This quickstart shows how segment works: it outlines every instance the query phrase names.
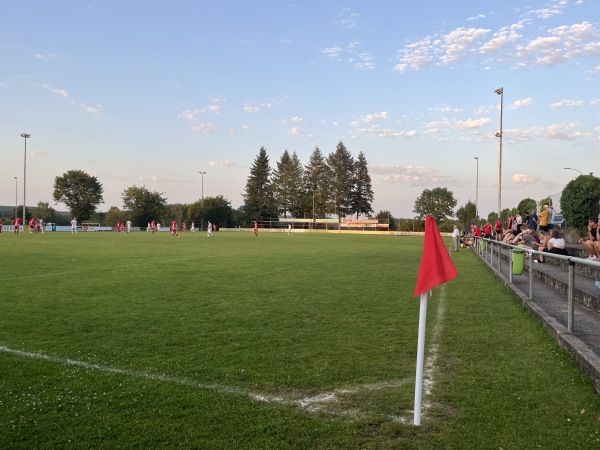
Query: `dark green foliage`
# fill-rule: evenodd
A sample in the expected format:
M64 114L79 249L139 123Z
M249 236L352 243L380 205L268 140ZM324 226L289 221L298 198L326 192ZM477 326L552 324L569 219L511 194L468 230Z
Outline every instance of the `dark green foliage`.
M62 175L55 178L53 196L54 201L63 203L67 206L73 217L77 218L80 223L88 219L96 209L99 204L103 202L103 189L102 185L95 176L92 176L80 170L71 170Z
M273 171L273 178L272 187L278 212L286 218L289 212L293 217L303 217L306 209L306 193L304 189L303 167L295 151L291 156L286 149L277 164L277 169Z
M530 215L532 211L536 209L536 201L533 199L529 198L525 198L518 203L517 209L521 214L525 219L525 217Z
M581 235L587 235L587 227L589 219L594 217L597 218L600 211L600 178L593 176L593 173L588 175L581 175L570 181L564 189L561 196L560 202L563 214L568 224L576 228Z
M271 169L269 163L269 159L265 148L261 147L257 156L250 170L250 174L247 180L244 195L244 211L250 220L262 221L277 217L277 207L274 196L271 181Z
M393 231L397 230L397 219L395 219L392 215L390 211L386 210L380 210L375 217L379 220L387 222L389 222L389 231Z
M355 164L352 156L341 141L336 146L336 151L330 154L327 158L327 164L329 168L330 176L329 212L336 215L341 218L345 217L353 213L351 202L352 191L354 186L355 174Z
M372 204L374 197L371 181L371 178L368 169L368 163L362 150L359 154L354 167L354 183L351 194L351 205L352 213L356 215L357 219L360 214L367 215L374 211L372 209Z
M479 222L479 218L477 216L476 206L473 202L469 201L465 205L460 207L456 212L456 216L461 228L465 228L463 226L473 221Z
M215 197L205 197L203 203L201 200L190 205L187 211L187 221L191 223L193 221L196 227L204 228L204 224L210 221L219 228L224 227L228 228L237 225L234 220L234 212L229 201L220 195Z
M437 187L433 189L425 189L421 195L417 199L415 203L414 212L418 214L422 218L430 214L439 222L443 221L452 216L453 214L453 209L457 203L453 195L453 193L446 188Z
M109 208L104 221L104 225L113 227L116 226L117 222L123 222L123 223L127 221L127 213L117 207L113 206Z
M122 195L124 207L131 219L133 225L143 227L153 220L160 220L166 212L166 201L162 193L149 191L145 186L139 187L134 186L126 188Z
M315 147L310 157L308 165L305 165L304 174L307 209L309 212L309 217L315 216L317 218L324 218L327 214L327 207L329 196L329 185L330 171L327 165L324 157L319 148Z
M59 220L59 216L56 210L50 206L48 202L38 202L37 206L34 210L32 214L35 218L43 219L45 223L55 223Z

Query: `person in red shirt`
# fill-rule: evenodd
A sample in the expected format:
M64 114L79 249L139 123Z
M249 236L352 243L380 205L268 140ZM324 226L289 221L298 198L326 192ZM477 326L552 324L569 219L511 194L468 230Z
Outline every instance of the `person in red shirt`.
M498 218L495 224L495 230L496 238L497 240L501 240L502 236L502 221Z
M34 220L32 217L29 221L29 232L32 233L33 233L34 225Z
M487 239L491 239L492 237L492 227L488 220L485 224L484 227L484 237Z
M19 230L21 221L21 218L16 217L14 223L14 232L15 234L19 234Z
M182 226L182 229L184 233L187 231L187 226L185 222L184 222Z
M254 223L254 227L253 231L256 237L258 237L258 225L256 221Z
M173 220L171 224L171 227L172 237L174 236L179 237L177 230L178 229L177 222L176 220Z
M156 227L155 221L153 219L151 223L151 228L152 234L154 234Z
M0 219L0 233L2 232L3 226L3 222L1 217Z

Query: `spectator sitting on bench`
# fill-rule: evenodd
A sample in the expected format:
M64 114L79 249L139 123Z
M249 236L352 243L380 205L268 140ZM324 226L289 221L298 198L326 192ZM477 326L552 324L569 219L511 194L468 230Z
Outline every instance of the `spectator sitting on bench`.
M578 242L588 253L588 259L596 261L600 258L600 254L595 243L597 242L597 234L598 220L595 218L590 218L588 225L588 236L579 240Z
M534 244L540 244L537 240L535 235L533 234L531 229L523 229L518 245L524 245L532 248L537 249L537 245Z
M546 251L550 237L546 232L547 231L540 231L540 242L538 243L534 243L534 249L535 249L542 252ZM543 256L539 254L539 259L534 262L537 262L543 263L545 262Z
M551 233L550 238L548 242L547 248L542 251L546 252L568 256L568 252L566 249L566 244L564 239L559 235L558 231L554 230Z

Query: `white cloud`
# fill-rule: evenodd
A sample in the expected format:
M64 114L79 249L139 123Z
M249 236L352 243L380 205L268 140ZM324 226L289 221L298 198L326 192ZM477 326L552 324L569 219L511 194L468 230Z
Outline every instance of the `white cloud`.
M518 129L506 129L503 131L504 139L509 139L515 143L536 140L564 140L571 141L590 137L591 133L578 130L576 123L560 123L558 124L553 124L546 127L534 127Z
M484 14L479 14L479 15L467 18L467 21L472 21L476 20L483 19L486 17Z
M551 104L550 106L554 108L573 107L577 107L585 105L583 100L581 100L563 99L563 100Z
M361 45L359 41L353 40L347 44L344 48L337 46L325 48L319 51L329 58L341 62L345 62L351 64L357 68L363 70L370 70L374 69L374 56L368 52L359 51L360 45Z
M427 67L435 63L437 65L450 65L460 60L478 44L478 42L491 30L482 28L465 28L461 27L439 37L433 36L426 37L420 40L406 45L398 54L399 63L394 68L395 71L402 72L409 70L419 70Z
M95 114L99 114L102 113L103 109L101 105L98 105L94 107L87 105L84 103L80 104L80 106L83 110L89 113Z
M456 121L455 126L459 131L463 131L467 129L471 129L478 128L485 125L490 122L490 118L480 118L478 119L468 119L465 121Z
M63 97L68 98L69 96L66 90L62 89L57 89L50 86L46 84L43 84L42 87L43 87L51 92L55 94Z
M383 129L378 126L380 125L375 125L369 128L359 128L354 131L361 134L370 135L381 138L388 139L394 138L409 139L414 137L418 134L416 130L404 131L399 131L388 129Z
M214 104L206 107L192 110L184 110L180 115L184 120L189 121L193 121L198 120L200 115L208 112L213 113L217 115L221 113L222 109L221 105Z
M213 167L217 166L230 167L235 167L236 165L233 161L225 160L221 161L217 161L213 160L208 162L209 166Z
M302 117L295 116L294 117L290 117L292 118L282 120L281 122L283 125L292 124L301 124L305 123L304 119L300 118Z
M509 109L528 108L532 107L533 105L533 101L531 97L515 101L512 105L509 106Z
M434 184L443 184L448 186L454 183L447 177L443 177L438 175L436 170L429 167L408 165L409 166L393 165L369 165L369 170L372 175L381 176L381 182L388 184L404 184L413 187L422 187L430 186Z
M215 124L211 123L204 123L192 127L192 131L196 133L203 133L201 134L209 133L215 131L216 127Z
M41 60L46 61L52 60L57 58L57 55L52 53L45 54L39 53L35 54L34 53L34 57Z
M320 50L320 52L329 58L334 59L339 59L341 54L344 50L340 47L335 46L337 47L330 47Z
M534 176L525 174L516 174L512 175L511 180L513 184L524 185L528 185L535 184L539 181L539 177Z
M464 56L478 40L490 32L490 30L481 28L458 28L443 37L444 44L441 49L446 53L440 57L441 63L446 65L451 64L463 58Z
M521 30L524 26L524 22L522 21L510 26L501 28L498 32L494 33L492 39L485 43L479 48L479 52L483 54L497 53L498 52L510 44L518 41L522 36L518 30Z
M388 113L384 111L382 112L371 114L369 114L363 117L361 120L366 123L372 122L378 119L387 119L388 117Z
M288 131L288 135L293 136L302 136L305 134L297 127L293 127Z

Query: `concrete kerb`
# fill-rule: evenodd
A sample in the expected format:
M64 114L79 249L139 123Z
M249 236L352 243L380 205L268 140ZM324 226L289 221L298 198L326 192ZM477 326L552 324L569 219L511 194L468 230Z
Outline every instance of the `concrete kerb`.
M551 336L555 339L557 343L571 355L577 364L592 381L597 392L600 393L600 357L580 339L571 333L553 317L545 312L546 311L533 301L528 300L527 294L523 292L503 274L498 272L496 267L490 266L488 262L479 253L475 252L494 273L497 277L505 283L521 301L524 307L539 320ZM560 296L558 292L554 295ZM600 316L598 322L600 325Z

